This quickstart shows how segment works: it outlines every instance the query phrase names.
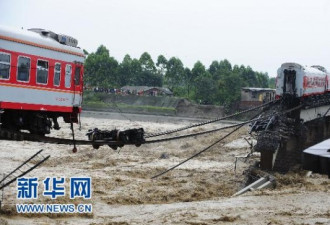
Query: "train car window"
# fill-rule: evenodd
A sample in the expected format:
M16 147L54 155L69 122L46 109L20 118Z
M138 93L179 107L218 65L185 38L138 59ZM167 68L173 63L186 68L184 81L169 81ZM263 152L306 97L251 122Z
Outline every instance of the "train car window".
M67 63L65 70L65 86L66 88L70 88L71 86L71 82L72 66L68 64Z
M76 67L75 71L75 75L74 82L75 80L75 85L79 85L80 83L80 75L81 67Z
M42 84L47 84L48 82L48 62L43 60L38 60L37 63L37 75L36 79L37 83Z
M18 58L17 75L17 80L19 81L28 82L29 80L30 71L30 67L31 63L30 62L30 58L19 56Z
M60 63L56 63L54 69L54 86L59 86L60 84L60 79L61 69L61 65Z
M10 55L5 53L0 53L0 79L9 79L10 73Z

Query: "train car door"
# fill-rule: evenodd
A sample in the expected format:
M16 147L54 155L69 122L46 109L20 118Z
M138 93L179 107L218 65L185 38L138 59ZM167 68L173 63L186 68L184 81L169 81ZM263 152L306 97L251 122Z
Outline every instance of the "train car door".
M81 106L82 98L82 81L83 67L81 63L77 63L75 64L74 79L73 83L74 87L74 91L73 104L74 107L79 107Z
M289 70L285 69L284 72L284 79L283 94L287 94L294 95L296 94L296 71L294 70Z

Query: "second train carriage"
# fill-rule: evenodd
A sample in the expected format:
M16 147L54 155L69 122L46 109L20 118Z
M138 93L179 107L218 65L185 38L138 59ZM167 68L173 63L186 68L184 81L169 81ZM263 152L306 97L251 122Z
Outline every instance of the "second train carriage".
M15 130L28 130L32 133L41 134L46 134L50 133L51 128L60 129L56 118L63 117L66 123L78 122L78 115L81 111L83 84L83 65L85 57L82 49L77 47L77 40L69 36L57 34L53 32L41 29L20 30L16 30L0 26L0 97L1 123L4 128Z
M312 97L328 96L330 91L330 74L324 67L320 66L312 66L310 67L306 66L302 66L296 63L283 63L277 72L276 85L276 94L277 98L285 96L292 96L305 99L305 98Z

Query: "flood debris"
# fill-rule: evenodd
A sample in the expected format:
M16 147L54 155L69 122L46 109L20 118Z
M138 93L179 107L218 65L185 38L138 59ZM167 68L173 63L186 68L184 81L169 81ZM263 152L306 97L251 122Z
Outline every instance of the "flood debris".
M254 182L247 186L242 189L234 194L232 197L238 196L245 193L249 191L258 190L266 188L274 187L275 183L275 179L274 177L270 175L266 175L266 176L260 178Z

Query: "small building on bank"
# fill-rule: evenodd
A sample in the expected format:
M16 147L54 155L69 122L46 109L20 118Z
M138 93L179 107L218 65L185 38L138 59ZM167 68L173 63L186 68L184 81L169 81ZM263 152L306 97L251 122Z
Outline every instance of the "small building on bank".
M173 94L168 88L160 87L139 86L138 86L125 86L121 88L121 91L126 93L129 94L136 95L153 96L157 96L161 95L172 96Z
M241 100L239 106L240 109L247 109L249 108L258 106L273 100L275 99L275 89L267 88L261 88L247 87L243 87L241 90Z

